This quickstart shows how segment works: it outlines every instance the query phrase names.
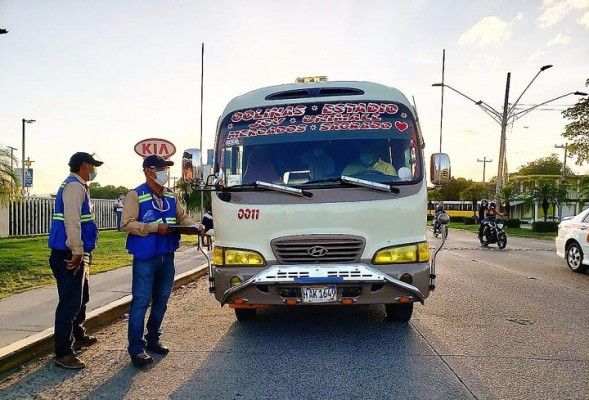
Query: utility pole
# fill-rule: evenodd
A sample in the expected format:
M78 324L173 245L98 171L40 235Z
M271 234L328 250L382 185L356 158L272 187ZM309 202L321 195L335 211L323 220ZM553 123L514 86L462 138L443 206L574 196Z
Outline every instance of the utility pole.
M563 181L566 174L565 169L566 171L566 162L568 150L568 142L566 142L565 145L556 145L553 147L557 148L564 149L564 157L562 171L561 170L563 179Z
M486 156L482 159L484 160L477 159L477 162L483 162L483 181L482 179L483 185L485 182L485 175L486 163L491 162L492 162L492 160L488 160L487 161Z
M564 158L563 165L561 173L561 185L563 184L565 180L566 170L566 162L568 150L568 142L564 142L566 143L563 145L556 145L553 147L557 148L564 149ZM559 204L559 220L562 220L562 208Z
M506 132L508 121L508 112L510 83L511 73L508 71L507 76L505 93L503 113L501 120L501 126L500 147L498 165L498 172L496 184L496 195L498 195L501 187L502 187L502 183L505 154L505 150Z

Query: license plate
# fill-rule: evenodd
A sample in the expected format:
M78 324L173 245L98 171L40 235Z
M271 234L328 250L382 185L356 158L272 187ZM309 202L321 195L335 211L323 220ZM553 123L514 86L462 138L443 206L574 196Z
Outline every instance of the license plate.
M335 302L337 299L337 291L336 286L313 286L309 287L305 286L301 287L302 301L304 303L322 303Z

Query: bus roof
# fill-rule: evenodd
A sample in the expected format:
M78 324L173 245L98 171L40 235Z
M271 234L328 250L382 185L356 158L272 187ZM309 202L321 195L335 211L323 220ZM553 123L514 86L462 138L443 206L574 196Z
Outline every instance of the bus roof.
M233 111L256 107L270 107L274 105L297 104L318 101L391 101L403 104L413 111L413 108L403 93L397 89L380 84L370 82L354 81L329 81L325 82L297 83L279 85L260 88L249 92L235 98L229 102L221 116L221 120Z

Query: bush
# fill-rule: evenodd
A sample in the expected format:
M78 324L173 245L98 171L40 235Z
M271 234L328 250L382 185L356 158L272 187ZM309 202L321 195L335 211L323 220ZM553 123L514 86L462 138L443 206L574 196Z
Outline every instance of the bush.
M519 219L509 219L505 221L505 227L508 228L520 228L521 226L521 220Z
M473 217L463 217L463 223L466 225L475 225L476 223L475 218Z
M556 222L546 221L548 222L541 221L537 221L539 222L533 222L532 225L532 231L535 232L558 232L558 223Z

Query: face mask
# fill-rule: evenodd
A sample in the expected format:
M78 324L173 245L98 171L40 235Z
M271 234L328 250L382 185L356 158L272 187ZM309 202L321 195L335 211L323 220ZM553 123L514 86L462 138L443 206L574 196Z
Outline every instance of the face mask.
M374 162L374 158L373 154L369 153L362 153L360 156L360 161L362 164L367 166L373 163Z
M166 172L164 171L157 171L156 174L156 178L152 179L159 185L162 186L164 186L168 180L168 176Z
M95 170L89 173L89 176L88 181L92 181L96 178L97 174L96 168Z

